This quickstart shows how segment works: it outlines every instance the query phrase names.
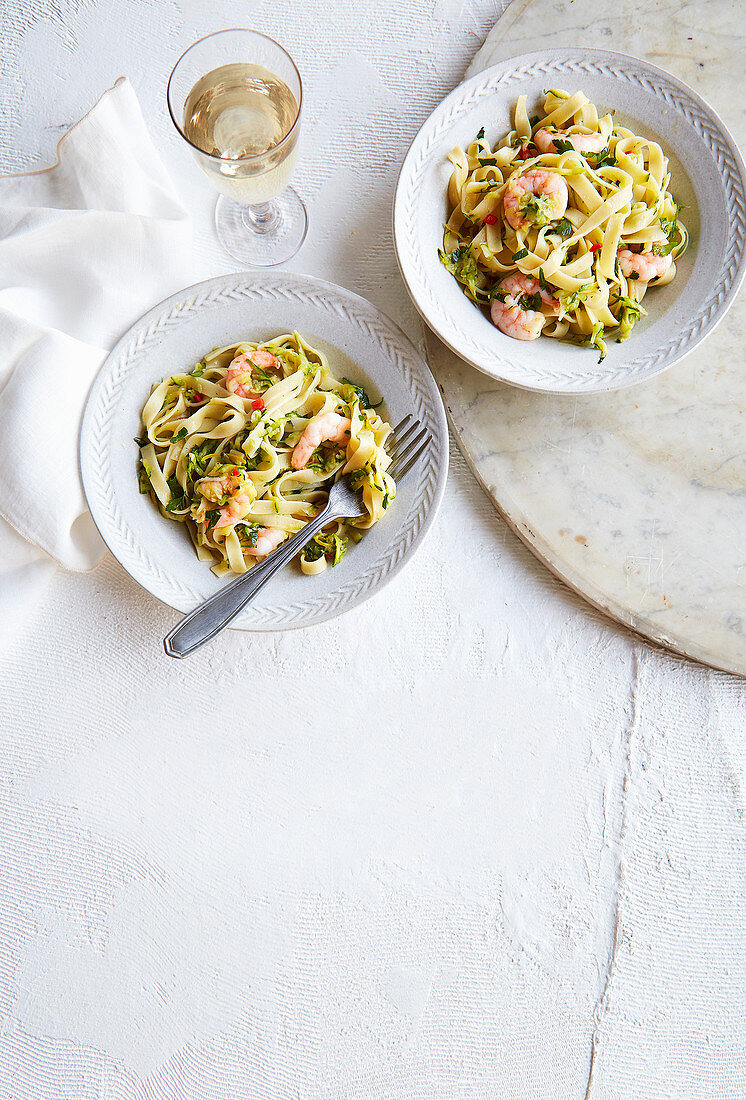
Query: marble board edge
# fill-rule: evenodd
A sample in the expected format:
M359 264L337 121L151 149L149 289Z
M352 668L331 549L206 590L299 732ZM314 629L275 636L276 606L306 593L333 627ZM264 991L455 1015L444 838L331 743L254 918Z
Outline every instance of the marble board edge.
M695 646L686 648L679 645L642 616L636 616L621 605L606 598L602 592L579 575L575 581L570 574L576 571L567 568L564 573L560 563L546 555L539 546L539 541L529 525L512 516L482 475L459 431L444 388L437 379L437 374L433 371L444 401L449 427L469 468L483 492L509 528L544 567L576 595L595 610L632 633L636 638L670 654L731 675L746 678L746 669L718 663L706 651Z

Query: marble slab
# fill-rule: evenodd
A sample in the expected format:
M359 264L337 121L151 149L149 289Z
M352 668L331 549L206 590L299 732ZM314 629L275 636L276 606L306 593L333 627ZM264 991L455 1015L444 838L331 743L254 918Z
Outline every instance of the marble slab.
M429 359L441 386L458 439L478 478L510 525L549 568L596 607L654 641L715 667L746 675L746 545L746 369L742 335L746 326L746 296L743 292L717 331L684 361L657 378L631 389L575 398L535 394L495 382L463 363L428 332ZM642 56L689 82L717 110L743 149L746 120L732 81L742 72L746 39L737 18L738 6L725 0L679 6L660 0L572 0L514 0L471 65L469 76L505 58L547 46L596 46Z

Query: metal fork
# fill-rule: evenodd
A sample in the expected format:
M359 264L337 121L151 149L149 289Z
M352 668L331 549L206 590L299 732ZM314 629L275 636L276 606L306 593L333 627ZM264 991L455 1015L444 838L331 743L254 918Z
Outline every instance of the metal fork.
M339 478L332 486L325 508L292 537L284 542L261 562L223 588L186 616L164 639L164 649L169 656L177 658L186 657L211 640L231 622L277 571L287 564L323 527L334 520L358 518L365 514L357 492L351 489L346 478ZM412 467L428 445L427 431L413 416L408 415L392 431L393 445L389 451L392 461L388 471L395 481L400 481Z

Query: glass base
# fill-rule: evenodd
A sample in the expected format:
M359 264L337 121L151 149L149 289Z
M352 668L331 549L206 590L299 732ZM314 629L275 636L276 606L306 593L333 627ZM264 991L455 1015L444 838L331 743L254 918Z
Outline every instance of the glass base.
M300 248L305 238L308 225L307 213L303 202L293 188L288 186L277 197L266 203L254 205L243 205L221 194L215 208L215 224L218 237L225 250L243 265L263 267L278 265L290 259Z

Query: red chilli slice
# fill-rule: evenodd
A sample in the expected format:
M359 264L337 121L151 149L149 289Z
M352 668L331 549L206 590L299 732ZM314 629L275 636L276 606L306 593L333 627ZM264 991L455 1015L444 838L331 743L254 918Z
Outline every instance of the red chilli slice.
M492 213L488 213L484 218L484 223L488 225L492 225L496 224L497 220L496 216Z
M602 243L595 243L590 246L589 252L595 253L601 250L602 246Z
M252 401L251 405L253 410L257 411L259 410L263 410L265 407L263 399L260 397Z

